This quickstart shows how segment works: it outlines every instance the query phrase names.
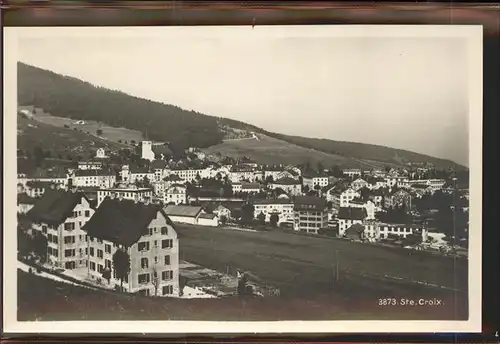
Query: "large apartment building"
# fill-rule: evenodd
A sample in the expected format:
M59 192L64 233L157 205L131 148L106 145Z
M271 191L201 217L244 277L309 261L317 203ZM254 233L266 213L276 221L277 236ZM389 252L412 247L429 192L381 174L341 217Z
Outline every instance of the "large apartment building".
M111 188L102 188L97 191L97 206L99 206L106 197L115 197L119 199L143 201L147 200L147 199L151 200L153 195L153 188L141 188L133 186L121 186L123 187Z
M311 196L297 196L294 201L294 229L298 231L317 234L319 229L327 227L328 223L328 212L325 199Z
M130 270L122 285L128 292L154 296L179 296L179 246L177 234L172 222L160 206L151 204L147 201L143 203L131 200L120 200L112 196L104 199L94 215L83 228L88 233L88 274L91 279L116 285L120 285L113 262L113 257L117 250L124 250L130 258ZM103 273L107 269L111 276L108 282L103 276Z
M42 197L27 214L28 218L33 222L32 228L47 237L48 243L47 253L49 262L57 267L68 269L73 269L85 266L86 262L85 250L87 246L86 232L82 228L93 215L94 211L90 206L89 201L83 193L74 190L70 191L62 191L53 189L49 189L44 193Z

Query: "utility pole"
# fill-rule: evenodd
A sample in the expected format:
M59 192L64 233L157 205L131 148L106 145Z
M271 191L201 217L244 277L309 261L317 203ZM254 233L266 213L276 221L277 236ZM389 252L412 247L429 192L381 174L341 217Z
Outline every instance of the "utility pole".
M338 250L335 250L335 264L334 269L335 267L334 276L334 284L337 284L339 280L339 267Z

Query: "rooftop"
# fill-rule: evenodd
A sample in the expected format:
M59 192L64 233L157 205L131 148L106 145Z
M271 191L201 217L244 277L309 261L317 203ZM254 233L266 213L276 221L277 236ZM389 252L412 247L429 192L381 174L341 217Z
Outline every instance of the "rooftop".
M27 214L28 218L35 222L42 223L46 223L52 225L58 225L64 222L70 215L77 204L81 202L82 198L87 199L83 192L72 192L48 189L36 203L32 209Z
M173 224L160 206L152 204L137 203L132 200L122 200L106 198L97 209L95 213L83 227L89 236L98 238L129 247L136 243L142 235L148 234L148 227L152 220L156 218L159 211L166 219L168 224L173 227Z
M202 207L200 206L175 205L169 205L164 208L165 213L170 216L177 216L194 217L198 216L198 214L202 211Z
M344 207L340 207L342 208L339 208L338 218L340 219L353 220L364 220L367 216L367 214L366 209L362 208Z
M290 200L286 199L266 199L262 200L257 200L253 203L256 205L261 205L278 204L292 204L294 203Z
M282 185L297 185L301 183L297 180L289 177L285 177L280 179L279 179L273 182L273 184Z

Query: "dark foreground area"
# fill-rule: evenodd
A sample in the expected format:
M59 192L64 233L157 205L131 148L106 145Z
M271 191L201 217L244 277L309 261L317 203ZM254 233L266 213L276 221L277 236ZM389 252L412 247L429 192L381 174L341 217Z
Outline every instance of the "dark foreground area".
M47 279L18 270L18 321L25 321L140 320L184 320L229 321L326 320L467 320L467 306L463 298L454 299L451 293L429 295L429 294L410 291L415 302L421 298L427 300L440 299L442 304L436 306L380 305L380 300L368 294L363 297L358 293L350 293L351 297L343 297L346 291L338 293L320 294L307 298L290 297L256 298L241 299L237 297L218 299L182 299L154 298L107 291L93 290ZM388 299L396 296L393 294L387 294Z

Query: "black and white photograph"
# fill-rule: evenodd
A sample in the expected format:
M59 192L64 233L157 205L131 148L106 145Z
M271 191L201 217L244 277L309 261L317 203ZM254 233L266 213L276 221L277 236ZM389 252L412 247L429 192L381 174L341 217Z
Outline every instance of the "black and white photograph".
M482 30L480 26L327 26L167 27L30 27L4 29L4 329L17 332L381 332L463 332L480 330L481 318Z

